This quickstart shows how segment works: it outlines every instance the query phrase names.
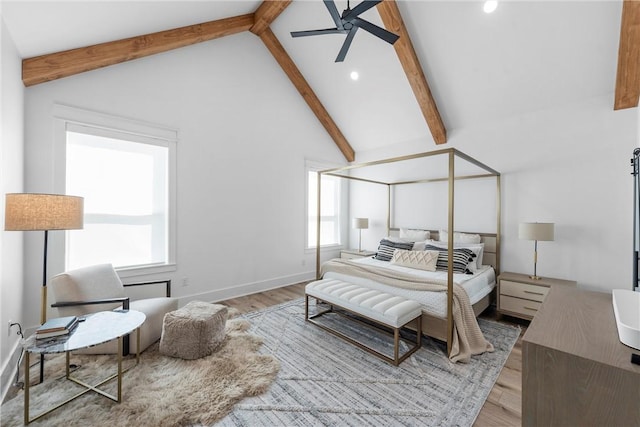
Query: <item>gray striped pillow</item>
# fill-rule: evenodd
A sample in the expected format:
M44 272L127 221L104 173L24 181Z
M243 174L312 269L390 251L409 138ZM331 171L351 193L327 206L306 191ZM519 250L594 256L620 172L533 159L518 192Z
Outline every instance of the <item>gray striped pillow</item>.
M393 256L395 249L412 250L414 242L396 242L385 239L382 239L379 244L378 250L375 259L383 261L390 261Z
M453 270L455 273L472 274L474 273L468 268L469 263L474 262L475 253L469 249L463 248L453 248ZM424 250L430 250L439 251L438 260L436 266L436 270L441 271L448 271L448 250L431 245L426 245Z

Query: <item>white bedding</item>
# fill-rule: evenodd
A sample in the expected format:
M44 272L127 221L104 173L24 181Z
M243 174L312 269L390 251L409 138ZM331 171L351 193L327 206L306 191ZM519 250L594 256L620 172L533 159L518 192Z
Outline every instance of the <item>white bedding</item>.
M364 286L384 292L404 297L418 302L422 305L425 312L444 319L446 311L446 292L435 292L411 290L382 284L370 279L333 272L327 272L323 277L337 279ZM494 289L496 282L494 269L490 266L484 265L474 274L454 274L453 281L464 288L469 296L471 304L475 304ZM351 261L373 266L385 268L416 276L422 278L447 280L447 271L432 272L395 265L369 257L365 258L353 259Z

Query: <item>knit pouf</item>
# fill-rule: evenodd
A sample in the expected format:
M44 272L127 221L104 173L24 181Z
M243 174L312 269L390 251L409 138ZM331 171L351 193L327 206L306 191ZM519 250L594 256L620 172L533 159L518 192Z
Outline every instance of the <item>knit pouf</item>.
M165 355L189 360L203 357L212 354L225 338L225 326L227 318L227 307L219 304L214 304L198 301L192 301L182 308L168 313L164 316L162 332L159 348L160 352Z

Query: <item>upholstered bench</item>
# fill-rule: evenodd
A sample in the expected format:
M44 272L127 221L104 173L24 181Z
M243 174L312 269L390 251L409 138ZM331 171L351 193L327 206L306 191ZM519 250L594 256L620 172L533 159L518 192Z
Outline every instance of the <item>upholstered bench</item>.
M414 301L354 284L334 279L323 279L307 284L305 290L305 319L326 330L356 345L397 366L409 356L419 349L421 345L421 320L422 314L420 304ZM333 328L314 320L316 318L332 311L334 306L367 319L371 322L391 328L394 336L394 357L392 358L375 349L352 338ZM415 321L416 325L416 340L413 347L408 350L401 356L399 355L400 337L400 329ZM309 297L313 297L318 301L323 301L330 304L330 308L310 316L309 309Z
M180 309L167 313L164 318L159 349L161 353L168 356L191 360L203 357L213 353L225 338L225 329L227 317L227 306L193 300Z

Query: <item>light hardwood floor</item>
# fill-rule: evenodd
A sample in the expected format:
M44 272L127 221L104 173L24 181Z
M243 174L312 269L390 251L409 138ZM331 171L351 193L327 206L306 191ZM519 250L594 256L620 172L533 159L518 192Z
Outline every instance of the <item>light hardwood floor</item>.
M519 325L522 329L520 336L512 351L474 424L478 427L489 426L521 426L521 382L522 360L521 356L522 338L528 322L509 318L501 318L490 307L481 317L508 324ZM219 302L235 308L244 313L261 309L304 296L304 283L293 285L247 296L227 300Z

